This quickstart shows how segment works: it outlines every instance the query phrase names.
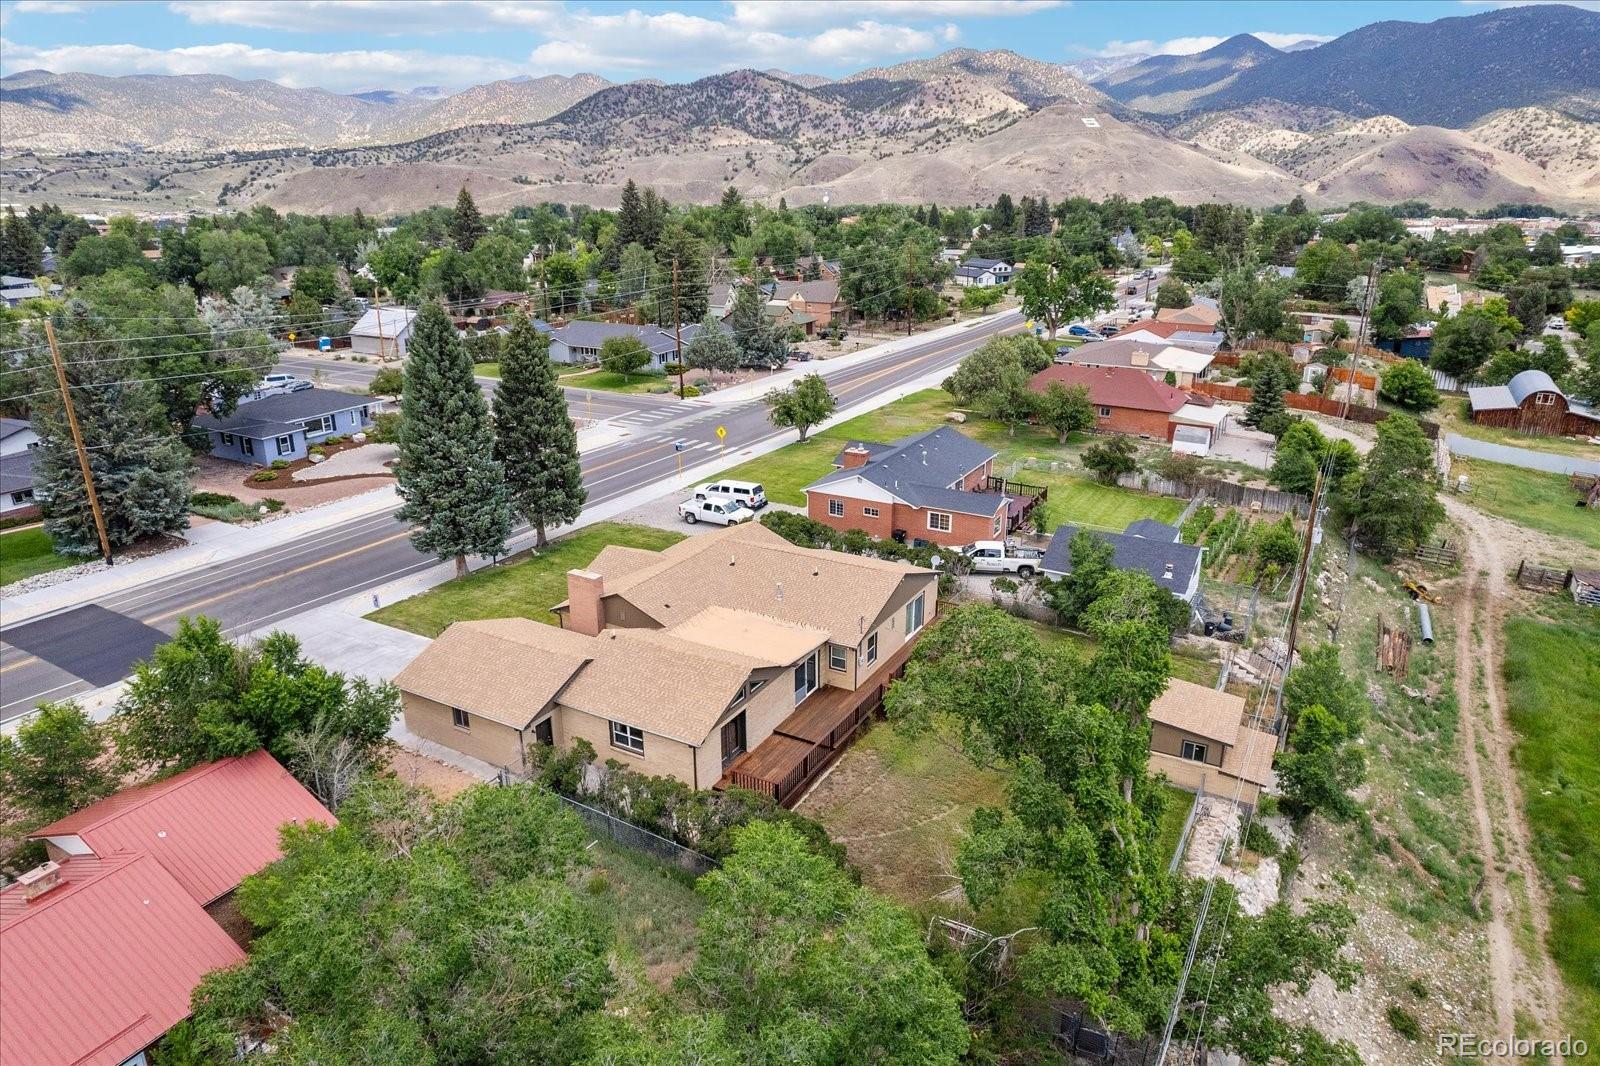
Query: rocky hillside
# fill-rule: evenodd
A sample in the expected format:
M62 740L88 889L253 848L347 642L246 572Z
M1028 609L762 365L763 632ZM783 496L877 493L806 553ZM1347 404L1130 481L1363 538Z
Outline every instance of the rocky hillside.
M1061 65L1033 59L1008 50L977 51L970 49L954 49L935 57L861 71L841 80L845 83L873 80L888 82L905 81L926 82L963 74L982 80L994 88L1030 106L1067 102L1089 106L1109 104L1106 95L1085 83Z
M1158 55L1104 75L1096 83L1096 88L1140 111L1164 114L1178 113L1192 109L1197 101L1202 101L1226 88L1244 71L1279 58L1285 54L1248 34L1238 34L1209 49L1193 55Z
M491 123L536 123L552 117L593 94L612 85L607 79L591 74L579 74L574 76L550 75L533 79L504 80L473 87L439 101L420 113L396 116L382 130L383 139L401 141L467 126Z
M1392 115L1412 124L1464 128L1492 111L1536 105L1561 104L1574 96L1600 96L1600 13L1558 4L1513 7L1423 23L1389 21L1364 26L1323 45L1256 64L1213 91L1194 97L1193 108L1225 109L1269 98L1300 104L1335 108L1357 116Z

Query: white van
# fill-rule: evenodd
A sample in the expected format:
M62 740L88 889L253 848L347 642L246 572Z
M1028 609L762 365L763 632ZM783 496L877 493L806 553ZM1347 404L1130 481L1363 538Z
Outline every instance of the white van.
M694 498L701 500L735 500L752 511L757 511L765 507L768 503L762 484L744 481L725 480L699 485L694 492Z

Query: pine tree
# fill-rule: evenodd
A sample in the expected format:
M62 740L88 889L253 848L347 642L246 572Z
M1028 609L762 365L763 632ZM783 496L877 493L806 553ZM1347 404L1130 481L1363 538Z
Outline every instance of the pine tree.
M465 186L461 187L450 224L450 233L457 247L463 252L471 251L478 241L486 232L486 227L475 202Z
M630 178L625 184L621 197L621 202L617 218L615 247L622 248L635 243L648 248L647 237L647 225L639 190L634 180Z
M42 258L43 244L35 228L24 218L18 217L13 208L7 207L4 218L0 218L0 273L32 279L42 274Z
M740 285L734 294L732 307L728 316L728 324L742 352L741 364L775 369L784 365L788 358L788 345L780 331L765 317L763 303L759 290L753 285Z
M97 334L85 320L75 319L62 324L62 339L73 342L68 381L111 547L123 548L151 535L177 533L188 526L191 456L165 415L158 390L149 381L128 378L116 343ZM42 439L33 459L35 490L44 515L44 528L59 552L88 557L100 553L98 536L65 410L54 389L41 395L33 411L33 426ZM41 385L55 383L47 369L37 377Z
M472 359L442 307L428 303L417 314L409 347L402 405L397 486L404 503L395 516L417 527L411 538L413 545L442 559L454 557L458 576L465 574L467 554L492 555L502 552L511 527L511 512L502 466L494 455L494 437L485 400L474 379Z
M569 416L566 401L548 358L548 339L538 334L528 319L519 317L512 325L501 360L501 383L494 396L495 454L503 467L512 509L536 529L536 547L545 546L547 526L574 521L579 515L588 495L583 483L575 429Z

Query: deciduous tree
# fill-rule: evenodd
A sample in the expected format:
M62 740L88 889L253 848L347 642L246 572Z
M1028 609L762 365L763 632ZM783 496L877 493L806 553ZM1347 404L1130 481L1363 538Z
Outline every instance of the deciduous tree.
M836 408L836 400L828 389L826 381L818 374L813 373L802 377L789 387L769 391L762 400L770 408L769 419L774 426L796 428L801 442L806 440L811 428L831 416Z
M631 375L638 372L650 363L651 357L649 350L637 336L618 336L607 338L602 344L599 357L601 367L607 372L623 376L625 381L631 380Z
M1380 381L1380 394L1386 399L1410 411L1425 412L1438 406L1439 397L1431 375L1421 364L1409 359L1388 365L1382 373Z
M0 789L6 797L8 805L19 809L34 824L53 821L111 792L117 784L106 763L107 740L104 731L73 702L41 703L30 716L21 721L14 734L0 734Z
M1031 256L1014 284L1021 299L1024 314L1043 323L1051 341L1055 341L1057 330L1063 325L1116 305L1111 281L1100 273L1098 263L1090 256L1068 256L1057 242L1051 242L1036 256Z
M718 372L730 373L738 368L741 358L740 348L732 333L715 316L708 314L701 322L697 331L684 350L684 363L691 368L704 370L711 374Z
M1085 449L1081 457L1082 464L1093 473L1098 481L1104 484L1115 484L1118 478L1137 469L1137 450L1131 439L1121 434L1109 434L1102 440Z
M1331 499L1334 511L1346 530L1362 549L1381 557L1391 557L1396 551L1422 544L1443 517L1443 509L1437 499L1437 481L1433 446L1413 419L1402 415L1394 415L1377 424L1377 442L1365 457L1359 470L1345 476Z
M1059 442L1064 443L1072 433L1085 432L1093 428L1095 421L1095 411L1086 387L1081 385L1066 386L1060 382L1050 382L1043 393L1037 399L1035 411L1040 422L1057 433Z

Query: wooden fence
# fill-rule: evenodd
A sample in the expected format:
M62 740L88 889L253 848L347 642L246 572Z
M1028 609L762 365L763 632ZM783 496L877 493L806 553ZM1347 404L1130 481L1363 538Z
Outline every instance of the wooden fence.
M1367 424L1375 424L1389 417L1389 412L1314 394L1284 393L1284 402L1290 409L1310 411ZM1188 387L1188 391L1226 401L1247 404L1253 399L1253 391L1247 387L1224 385L1208 382L1197 382ZM1416 419L1420 427L1429 440L1438 439L1439 425L1427 419Z
M1559 591L1565 589L1571 577L1571 571L1551 568L1529 563L1526 559L1519 563L1515 576L1516 583L1523 588L1538 591Z
M1417 547L1414 552L1414 557L1425 562L1440 565L1453 565L1460 559L1457 550L1445 543L1437 545L1425 545Z
M1377 390L1379 383L1378 376L1342 367L1336 367L1331 369L1331 375L1334 381L1339 382L1354 381L1357 387L1371 391Z

